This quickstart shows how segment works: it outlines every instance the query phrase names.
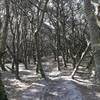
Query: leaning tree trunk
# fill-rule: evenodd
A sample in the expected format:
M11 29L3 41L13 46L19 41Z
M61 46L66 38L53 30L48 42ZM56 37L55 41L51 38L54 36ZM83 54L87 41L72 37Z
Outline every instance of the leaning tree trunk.
M88 22L90 30L90 37L93 49L95 49L95 53L94 57L96 68L96 79L100 81L100 29L97 25L95 15L94 17L94 12L92 10L91 0L84 0L85 10L86 15Z

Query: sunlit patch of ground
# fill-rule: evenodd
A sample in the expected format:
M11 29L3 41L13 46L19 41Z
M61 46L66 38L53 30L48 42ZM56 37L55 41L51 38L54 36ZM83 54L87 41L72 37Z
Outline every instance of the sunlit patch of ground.
M34 68L33 67L34 65L30 67L30 69L29 70L25 70L24 66L22 65L24 64L20 64L20 73L21 81L16 79L14 73L13 75L10 71L6 72L3 72L2 74L2 78L5 85L6 90L9 100L21 100L22 93L28 88L32 85L33 82L39 79L35 72ZM11 67L11 64L5 64L10 67ZM31 70L32 69L34 70Z

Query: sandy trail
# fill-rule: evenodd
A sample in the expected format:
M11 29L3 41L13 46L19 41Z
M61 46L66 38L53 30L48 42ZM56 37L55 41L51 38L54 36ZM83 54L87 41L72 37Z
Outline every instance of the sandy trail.
M30 68L29 70L25 70L23 65L21 63L20 68L20 75L22 80L20 81L15 79L15 75L10 72L3 72L2 75L2 79L5 85L5 86L9 100L100 100L100 88L98 87L96 87L96 89L95 94L92 90L91 86L86 84L90 82L85 83L85 79L84 81L83 79L84 83L73 80L68 77L69 74L70 76L71 71L71 67L67 68L67 70L62 70L61 72L57 70L56 63L54 61L50 60L48 61L43 62L43 65L45 69L46 75L48 78L48 80L41 79L37 74L36 76L35 70L35 66L33 65L28 68ZM9 66L11 66L10 63Z

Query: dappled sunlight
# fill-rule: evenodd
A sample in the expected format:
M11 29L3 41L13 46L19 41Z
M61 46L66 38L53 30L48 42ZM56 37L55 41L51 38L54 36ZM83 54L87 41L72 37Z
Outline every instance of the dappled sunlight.
M96 96L100 99L100 92L96 92Z
M21 81L14 79L9 79L11 86L15 86L18 90L20 89L21 90L25 89L29 87L27 84L21 82Z
M29 75L32 75L33 72L29 70L22 70L24 71L20 71L20 75L22 76L25 75L23 76L27 75L25 76Z
M24 75L20 78L25 79L25 78L28 79L37 77L36 73L35 75Z
M24 64L20 63L19 66L19 71L21 71L25 70L25 68Z
M44 87L46 85L44 84L36 83L32 83L33 86L39 86Z
M12 63L6 63L5 66L9 66L11 69Z
M8 98L13 98L14 96L16 97L20 92L20 96L18 100L58 100L62 98L62 100L85 100L83 96L80 92L76 85L75 84L78 84L85 86L84 84L86 84L86 87L88 82L90 84L91 82L87 79L82 80L77 74L75 77L75 79L80 79L78 80L74 80L70 78L70 71L72 70L72 66L69 62L67 70L63 69L60 71L59 72L57 66L52 65L55 63L53 62L47 62L47 61L42 64L47 68L46 70L46 74L50 80L48 81L43 80L45 79L40 79L38 77L38 76L35 71L36 70L25 70L24 66L22 65L21 64L20 75L22 80L20 81L14 78L14 75L9 74L7 73L8 76L11 75L9 78L7 77L4 78L4 81L9 81L9 85L5 85L5 86L7 90L7 94L10 95L13 93L13 97L8 96L10 97ZM54 66L51 71L50 69L49 71L47 70L51 67ZM92 95L92 94L90 91L88 95ZM99 97L99 93L95 94ZM37 83L35 79L36 79L38 79L40 80L38 80ZM69 76L66 75L68 75L69 73ZM74 81L75 83L74 85ZM56 65L56 62L55 64ZM40 99L41 98L43 99Z
M49 62L43 62L42 65L44 65L48 66L53 65Z
M26 91L28 92L24 92L22 98L25 98L25 96L29 97L28 96L32 98L36 98L35 97L39 98L39 100L41 100L41 99L40 99L42 94L44 94L44 95L43 97L42 95L42 100L59 100L59 98L63 97L61 98L69 98L71 99L66 99L67 100L83 100L82 97L81 93L77 90L76 86L74 85L72 81L65 80L67 81L63 80L54 81L56 80L50 82L50 84L48 83L49 84L45 86L45 91L42 87L38 87L38 85L41 86L41 84L37 84L37 83L32 84L32 85L29 90ZM38 94L35 95L30 95L29 91L30 92L31 90L31 94L34 92ZM35 96L37 95L40 97ZM37 91L38 88L39 91ZM62 99L62 100L66 100L64 99ZM34 86L37 85L36 87ZM46 99L47 98L49 99Z
M51 92L48 93L55 96L58 96L59 95L57 91L53 92L55 91Z
M48 74L50 76L56 76L60 74L62 72L58 71L54 71Z
M100 24L100 0L0 0L0 99L5 98L8 100L100 100Z
M20 72L24 72L23 71L28 73L32 73L32 71L30 70L20 70Z
M87 84L85 85L89 84L93 84L90 80L86 79L82 79L78 77L77 78L76 76L74 81L79 82L79 83L84 85Z
M75 76L75 80L74 80L70 77L71 71L72 73L73 67L71 63L69 63L67 64L67 68L64 68L61 64L62 70L58 72L57 63L52 60L48 60L50 61L44 61L42 64L44 70L46 75L49 79L48 81L39 78L39 75L37 75L35 69L36 71L36 65L35 67L32 63L31 68L30 66L28 70L26 70L24 65L22 64L20 64L20 74L21 80L19 80L15 79L15 75L13 74L11 74L11 72L3 74L4 79L3 79L6 84L5 87L7 91L8 97L9 95L10 100L19 96L19 99L17 100L85 100L83 96L79 90L76 85L80 85L79 84L84 86L89 87L90 83L92 86L92 82L88 79L81 76L83 75L81 70L79 71L78 72ZM89 91L88 95L92 95L91 91L90 93ZM99 97L99 93L98 93L95 95ZM8 65L11 67L11 64ZM80 68L80 69L82 69L81 65ZM7 81L9 83L6 83ZM13 95L13 96L10 95L14 94ZM82 75L80 75L81 73ZM94 72L93 73L94 75Z
M58 99L63 100L83 100L81 93L77 90L79 89L76 89L76 85L75 87L72 81L65 80L61 80L55 81L55 80L50 84L49 85L49 86L46 91L46 93L44 97L44 100L60 100Z
M38 92L40 91L36 89L32 89L29 91L35 93L33 92Z

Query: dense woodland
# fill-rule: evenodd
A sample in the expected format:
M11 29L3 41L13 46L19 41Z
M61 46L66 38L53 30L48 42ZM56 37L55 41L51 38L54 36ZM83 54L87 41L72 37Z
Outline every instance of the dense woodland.
M48 81L49 79L48 75L46 74L47 72L44 66L43 65L44 60L48 59L50 61L52 57L54 64L55 62L57 66L57 70L61 72L63 70L67 72L69 68L68 64L70 64L73 66L69 66L72 68L69 77L73 79L74 80L79 70L81 70L84 76L86 76L88 80L92 76L95 81L96 82L94 83L99 85L100 81L100 28L97 22L97 17L99 22L100 18L100 11L99 0L94 0L96 4L96 7L91 4L91 0L0 0L0 100L8 100L7 94L5 90L5 86L2 80L2 74L6 73L7 72L11 73L16 79L22 81L20 69L20 64L24 64L23 65L26 70L29 70L31 64L35 68L35 72L37 76L43 78L43 79ZM95 8L97 7L98 11L96 16L95 12ZM10 63L10 66L6 65ZM31 100L29 99L24 99L27 100ZM16 100L18 99L13 99ZM34 100L36 99L31 99ZM50 99L45 99L48 100Z

